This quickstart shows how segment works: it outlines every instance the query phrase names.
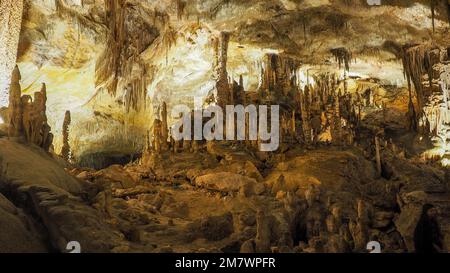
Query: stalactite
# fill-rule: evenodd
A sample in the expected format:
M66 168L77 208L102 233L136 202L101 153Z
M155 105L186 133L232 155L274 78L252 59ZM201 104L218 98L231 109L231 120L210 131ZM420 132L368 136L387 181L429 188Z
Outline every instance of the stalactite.
M63 0L55 0L56 13L60 18L65 19L74 19L83 29L95 31L98 34L102 34L105 29L106 29L105 22L101 21L96 21L95 17L88 13L83 13L82 10L76 9L67 5Z
M71 158L70 150L69 137L69 128L71 121L71 113L70 111L66 111L63 123L62 133L63 135L63 145L61 151L61 156L64 160L69 161Z
M187 3L185 1L181 0L176 0L177 12L177 16L178 20L182 20L183 15L184 16Z
M159 45L159 48L165 52L166 60L166 65L168 65L169 51L176 43L177 37L177 33L172 27L169 23L161 35L161 41Z
M415 89L418 103L418 106L420 111L423 109L425 101L424 87L422 81L423 75L427 74L430 86L432 85L433 73L433 65L435 64L436 60L431 57L431 51L437 49L434 45L427 44L423 45L407 45L403 46L402 55L402 59L403 63L404 73L407 79L408 85L410 91L413 83Z
M107 47L96 63L96 80L97 94L102 90L107 90L109 94L115 95L120 91L124 90L124 105L126 111L134 110L139 111L146 108L147 83L150 77L149 72L146 68L146 64L141 60L141 53L145 51L155 40L159 34L155 26L150 24L132 11L139 6L134 6L124 0L105 0L106 20L108 22ZM160 18L158 13L155 10L154 14L155 18ZM165 21L160 24L165 26Z
M96 69L96 87L104 85L110 94L116 95L118 80L120 74L122 51L125 45L125 41L126 37L125 32L125 17L126 9L124 0L110 0L105 1L106 21L108 24L108 31L107 46L104 52L97 62Z
M147 76L147 72L143 63L139 60L134 61L130 60L124 70L126 71L126 75L133 75L129 76L128 83L127 87L125 88L124 99L124 106L127 113L133 110L137 112L146 109L147 105L147 87L148 83Z

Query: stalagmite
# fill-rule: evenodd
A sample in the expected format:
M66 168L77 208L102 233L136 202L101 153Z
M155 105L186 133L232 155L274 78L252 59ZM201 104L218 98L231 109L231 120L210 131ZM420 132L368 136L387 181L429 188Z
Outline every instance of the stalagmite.
M221 32L218 41L218 45L216 53L217 64L215 73L217 78L216 83L217 96L216 100L218 105L225 109L225 106L229 103L230 97L230 89L229 85L227 68L228 54L228 49L230 37L230 34L226 32Z
M335 144L340 145L342 140L342 135L341 130L342 132L341 123L340 102L339 98L339 94L334 94L333 104L332 121L333 125L332 136L334 145Z
M161 115L161 135L162 147L165 151L168 150L169 128L168 130L168 119L167 104L164 102L163 101L161 108L160 117Z
M162 150L162 134L161 136L162 128L162 124L161 120L157 119L155 119L153 126L153 138L152 147L155 154L160 154Z
M31 129L31 137L28 141L42 147L47 141L48 133L49 133L48 129L46 125L47 120L45 110L46 112L45 102L46 104L46 87L43 83L41 91L34 94L34 98L33 105L30 116L31 116L30 124L28 125Z
M8 133L10 137L15 137L20 136L23 132L23 112L21 96L21 88L20 83L21 77L20 72L17 66L16 66L12 74L10 91L9 94L9 129Z
M312 140L311 130L312 130L310 123L310 118L308 112L308 111L306 108L306 102L307 101L303 100L301 111L302 119L302 124L304 136L304 139L306 144L310 144Z
M382 172L381 158L380 147L380 142L378 137L375 137L375 141L376 159L376 166L378 175L381 176Z
M69 161L71 156L70 152L69 135L69 128L71 121L71 115L70 111L66 111L64 119L62 131L63 133L63 145L61 151L61 155L64 160Z
M50 131L51 129L47 122L46 109L47 96L46 85L42 84L41 91L34 94L34 102L29 94L21 96L21 88L19 82L21 78L20 72L17 65L13 72L9 101L9 120L8 135L11 137L15 137L24 136L27 142L32 143L48 151L53 141L53 136Z
M22 119L22 124L24 131L23 131L25 139L28 140L32 138L32 126L31 128L32 121L31 123L32 118L31 114L33 113L33 100L31 96L27 95L23 95L21 99Z

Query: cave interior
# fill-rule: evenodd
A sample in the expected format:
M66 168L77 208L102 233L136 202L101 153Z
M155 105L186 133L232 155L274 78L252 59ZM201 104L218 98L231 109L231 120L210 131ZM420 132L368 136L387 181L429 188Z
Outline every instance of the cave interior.
M1 0L0 9L0 252L69 252L68 244L77 241L85 253L368 253L367 244L372 241L379 242L383 252L394 253L419 252L417 228L427 203L437 210L435 221L439 226L435 252L446 252L450 245L450 0L384 0L380 1L352 0ZM249 112L228 123L228 106L240 106ZM175 137L180 131L187 132L183 139ZM250 113L253 106L260 120ZM278 139L275 147L268 143ZM188 110L175 112L181 106Z

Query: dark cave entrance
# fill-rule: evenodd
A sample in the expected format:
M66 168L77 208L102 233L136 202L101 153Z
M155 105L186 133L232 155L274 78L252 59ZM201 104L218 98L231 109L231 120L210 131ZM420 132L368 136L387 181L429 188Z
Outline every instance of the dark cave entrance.
M115 165L125 165L134 161L142 157L142 153L127 154L116 152L118 153L110 153L112 152L105 153L99 152L101 153L96 153L86 154L80 157L77 163L78 166L82 168L90 168L98 170L104 169L110 166Z

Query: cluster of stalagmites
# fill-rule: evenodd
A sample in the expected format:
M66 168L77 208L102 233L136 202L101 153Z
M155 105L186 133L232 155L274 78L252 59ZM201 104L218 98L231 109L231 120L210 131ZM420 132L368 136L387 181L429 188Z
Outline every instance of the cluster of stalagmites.
M255 238L244 242L241 247L240 253L336 253L365 252L368 243L373 235L370 231L374 225L373 216L373 211L368 203L361 199L357 200L355 205L356 209L356 218L349 221L345 218L342 207L337 204L331 203L325 206L321 201L321 190L312 184L305 192L303 199L293 194L286 195L283 200L284 208L293 218L298 217L304 218L299 225L298 220L291 219L293 225L297 224L298 226L289 226L285 232L285 236L280 236L278 241L273 240L274 233L280 233L277 226L277 219L272 215L260 210L256 213L256 234ZM389 238L390 244L387 248L397 249L401 250L404 246L403 240L401 236L398 232L390 232ZM291 236L291 232L296 233L296 236ZM299 239L299 243L293 241Z
M361 107L374 105L373 90L368 89L365 94L352 94L347 90L347 80L338 80L336 75L326 74L316 76L314 85L308 85L302 90L298 84L297 73L300 63L292 58L273 54L267 54L261 64L261 85L256 92L245 90L242 75L238 81L229 78L227 70L227 53L230 34L223 31L214 41L216 54L215 63L216 87L214 91L209 94L205 101L206 105L215 104L225 109L227 105L268 105L280 105L280 134L281 142L290 143L302 143L308 145L324 142L332 143L336 145L353 145L358 125L361 119ZM166 103L162 107L161 117L155 120L153 128L153 134L148 136L154 140L148 146L158 153L169 148L173 151L185 150L189 151L201 149L203 141L184 141L182 145L168 138ZM351 57L347 50L341 49L343 59L347 67ZM250 146L258 147L259 141L250 141L247 132L245 143ZM248 128L249 120L247 116L246 121L246 128ZM224 131L227 131L225 123Z
M42 87L41 91L34 94L34 99L29 95L23 95L22 97L20 82L21 76L17 65L13 72L10 89L9 106L9 124L8 135L11 137L25 137L26 141L41 147L48 152L53 142L53 134L50 133L51 129L47 122L46 109L47 96L45 83Z

